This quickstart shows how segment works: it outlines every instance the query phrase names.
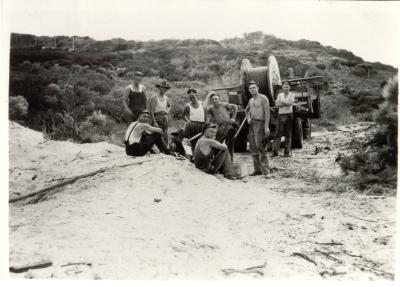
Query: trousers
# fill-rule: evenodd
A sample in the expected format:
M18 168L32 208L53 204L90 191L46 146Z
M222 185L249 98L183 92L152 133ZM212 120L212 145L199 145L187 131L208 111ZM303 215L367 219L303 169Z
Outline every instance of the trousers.
M265 120L251 120L249 127L249 136L248 134L250 144L250 148L251 154L253 158L254 170L256 172L260 172L265 175L270 173L268 160L267 151L264 144L265 134Z
M142 156L146 154L153 146L155 144L160 151L161 152L167 154L169 154L168 148L166 144L160 134L156 133L146 134L148 133L144 133L142 134L140 142L131 144L132 145L126 145L126 154L132 156Z
M293 115L292 113L288 113L286 114L279 114L278 119L278 127L275 134L274 139L273 149L273 153L277 154L279 150L280 146L281 138L283 135L285 138L285 143L284 150L285 154L290 153L291 147L292 128L293 122Z

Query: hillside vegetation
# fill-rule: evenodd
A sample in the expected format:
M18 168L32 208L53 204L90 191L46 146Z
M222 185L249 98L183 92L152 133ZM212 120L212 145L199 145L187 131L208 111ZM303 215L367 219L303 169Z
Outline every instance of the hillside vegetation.
M54 139L72 139L78 141L92 141L107 140L118 144L122 143L121 137L126 125L123 108L121 102L124 87L129 84L133 72L139 70L145 74L144 83L152 94L155 90L154 84L162 78L171 82L172 88L168 94L173 103L173 118L181 119L183 104L188 101L185 91L189 86L198 88L201 99L212 87L235 85L239 83L239 66L242 59L248 58L254 66L266 65L269 54L273 54L277 57L282 78L288 77L288 67L292 67L297 77L323 75L328 83L328 89L322 99L322 107L323 119L318 122L322 125L346 124L359 119L372 120L372 110L378 108L378 104L382 101L381 88L387 80L398 72L394 67L377 63L366 62L349 51L322 45L318 42L305 40L289 41L259 32L252 32L239 37L219 41L209 40L175 40L171 39L144 42L115 39L104 41L96 41L88 37L68 37L62 36L52 37L17 34L11 34L10 69L10 118L37 130L43 130Z

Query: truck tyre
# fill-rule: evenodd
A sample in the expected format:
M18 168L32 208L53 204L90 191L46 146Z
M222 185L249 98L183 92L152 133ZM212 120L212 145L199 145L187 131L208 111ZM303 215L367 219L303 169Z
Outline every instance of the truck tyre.
M247 137L245 136L239 136L235 139L234 150L236 152L240 152L238 153L245 152L246 152L247 148Z
M292 142L292 148L296 148L301 149L303 146L303 136L302 119L300 118L295 118L293 122Z
M303 139L311 139L311 121L310 119L306 119L304 122L303 135Z

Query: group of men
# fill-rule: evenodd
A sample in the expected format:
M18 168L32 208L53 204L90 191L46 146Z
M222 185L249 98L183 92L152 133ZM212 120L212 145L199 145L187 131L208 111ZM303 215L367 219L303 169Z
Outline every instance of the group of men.
M168 114L172 107L169 99L165 94L171 88L165 80L155 85L160 90L147 101L146 88L140 83L143 73L136 72L132 84L128 86L123 99L123 104L131 122L126 132L125 138L126 154L133 156L142 156L149 152L153 152L153 145L157 146L160 152L174 156L180 159L190 158L197 168L207 173L213 174L219 172L223 173L225 178L235 179L232 172L232 164L235 138L238 128L236 121L238 107L233 104L222 102L219 95L212 90L207 96L207 106L198 100L196 89L190 87L187 91L189 102L184 106L183 117L186 123L185 128L171 133L172 138L168 146ZM268 98L264 95L259 93L257 82L251 81L248 87L252 96L245 110L247 120L249 124L249 142L254 165L254 170L251 176L262 175L266 178L271 178L265 140L270 134L269 126L270 116L270 106ZM288 82L283 82L283 92L278 95L276 102L279 115L278 128L275 134L272 157L278 156L281 135L285 135L285 147L284 156L291 156L290 146L293 114L292 109L294 102L294 97L290 92L290 86ZM189 139L193 157L187 155L182 143L185 137Z

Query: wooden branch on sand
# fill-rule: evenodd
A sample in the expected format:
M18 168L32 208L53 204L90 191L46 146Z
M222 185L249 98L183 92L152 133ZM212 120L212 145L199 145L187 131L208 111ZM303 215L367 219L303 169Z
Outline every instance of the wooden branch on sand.
M316 266L317 266L317 263L306 255L301 253L293 253L290 255L295 256L296 256L304 259L312 263Z
M56 184L27 194L17 197L9 199L9 203L10 203L22 200L39 194L43 194L55 189L66 185L75 182L76 180L96 175L97 174L102 173L108 170L115 168L121 168L134 165L139 165L145 162L150 161L150 159L139 161L132 163L126 163L128 164L119 165L107 168L103 168L95 171L80 175L71 178L62 182L60 182Z
M348 216L351 217L355 218L359 220L370 222L378 223L378 221L365 219L359 217L343 212L342 212L343 214Z
M266 266L267 263L265 261L264 264L258 266L254 266L243 269L237 269L229 268L220 270L226 275L228 275L234 273L240 273L244 274L249 273L254 273L264 276L264 274L263 270Z

